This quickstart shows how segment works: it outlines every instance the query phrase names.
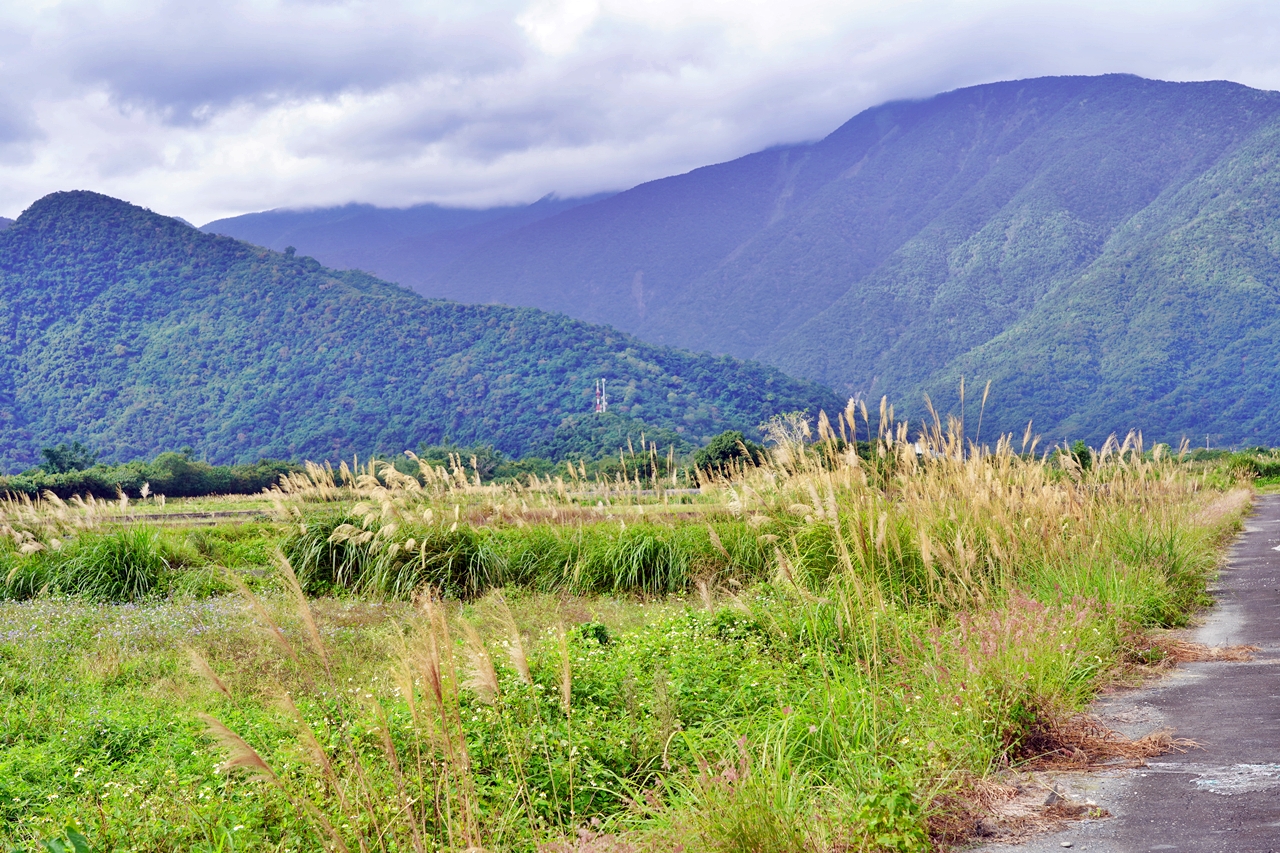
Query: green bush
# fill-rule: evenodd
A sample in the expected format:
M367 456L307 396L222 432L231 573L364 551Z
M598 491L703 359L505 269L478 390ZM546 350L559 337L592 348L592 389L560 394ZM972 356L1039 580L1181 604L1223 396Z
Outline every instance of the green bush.
M366 596L409 599L420 589L429 586L450 597L470 597L502 582L497 559L483 547L489 534L468 527L452 530L430 527L394 541L381 537L382 525L374 523L366 527L362 519L345 515L312 518L303 529L286 540L282 550L294 569L305 592L316 596L343 590Z

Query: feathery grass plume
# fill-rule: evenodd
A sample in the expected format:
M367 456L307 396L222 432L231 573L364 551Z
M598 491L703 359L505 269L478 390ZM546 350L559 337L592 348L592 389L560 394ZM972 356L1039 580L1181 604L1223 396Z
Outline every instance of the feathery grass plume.
M499 697L499 686L496 671L492 660L477 630L470 622L463 620L461 625L464 635L469 663L469 674L463 685L473 691L480 699L488 704L493 704Z
M218 767L219 771L225 773L235 769L244 769L253 777L283 789L277 774L257 752L237 734L219 720L211 715L199 712L197 716L205 723L207 732L212 739L227 752L227 757Z
M710 541L713 547L723 555L727 560L732 561L732 557L723 544L717 532L709 522L706 526L708 531Z
M188 647L187 651L194 671L204 679L227 698L232 697L229 688L215 672L205 658L194 648Z
M208 714L198 713L198 717L205 723L208 735L228 753L228 758L218 767L219 771L225 773L235 769L244 769L255 779L269 784L278 789L298 812L307 814L321 826L334 848L342 853L348 853L349 849L344 839L325 815L308 798L296 796L285 786L280 778L262 757L240 736L216 718Z
M436 619L437 610L429 598L424 598L419 606L426 614L426 625L417 632L417 642L413 652L419 675L427 689L427 693L443 718L445 712L445 675L441 651L448 652L447 645L443 650Z
M563 623L557 625L557 633L560 669L559 688L562 707L567 717L571 713L572 679L571 657L569 652L567 631Z
M992 380L988 380L984 388L981 402L979 419L977 428L973 442L976 449L980 447L982 425L986 406L991 388Z
M695 583L695 587L697 592L705 610L709 612L714 611L714 594L712 590L711 585L706 578L699 578Z
M522 636L504 596L500 595L495 596L498 620L507 635L508 642L507 649L509 660L524 684L532 685L533 681L523 643Z
M231 570L227 570L224 574L224 578L234 587L244 600L252 613L256 616L259 626L295 665L300 665L299 657L283 631L260 600L248 587L240 576Z
M302 744L304 754L313 765L320 770L327 784L342 797L340 784L330 757L315 735L314 731L297 706L291 694L286 691L280 694L279 703L293 721ZM344 811L347 805L343 802Z
M277 567L294 599L295 606L305 628L312 650L320 659L327 675L331 675L328 651L315 621L310 603L302 589L290 562L281 551L276 551L275 558Z
M408 791L408 785L391 732L391 723L382 704L376 699L372 699L369 703L376 717L379 739L383 754L392 770L400 807L404 815L404 822L408 822L411 832L411 840L415 853L425 853L426 848L421 831L421 821L415 807L415 801Z
M444 609L432 595L425 595L418 601L424 620L417 633L415 658L420 676L428 688L427 693L438 713L440 739L443 746L443 765L452 783L445 797L446 810L458 809L457 826L453 820L447 821L452 844L455 828L466 846L475 846L480 836L475 781L472 774L472 765L457 692L459 681L453 656L453 645Z
M782 583L791 586L798 587L794 573L790 562L779 547L775 546L775 563L776 569L775 582Z

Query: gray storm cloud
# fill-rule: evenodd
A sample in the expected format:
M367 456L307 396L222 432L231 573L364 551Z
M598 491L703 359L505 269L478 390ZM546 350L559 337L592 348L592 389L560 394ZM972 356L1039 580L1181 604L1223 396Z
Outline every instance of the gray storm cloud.
M423 202L482 205L616 189L779 143L817 138L871 104L995 80L1049 74L1135 73L1166 79L1228 79L1263 88L1280 88L1280 6L1271 3L1121 2L1049 3L918 0L790 0L783 2L557 0L417 3L382 0L200 3L79 1L0 7L0 214L13 215L45 192L79 187L99 190L196 221L263 208L365 201L393 206Z
M468 78L519 67L524 46L518 27L498 16L482 16L457 23L383 3L257 5L183 2L179 0L118 8L82 5L59 10L49 56L77 85L106 87L118 105L148 108L161 120L176 124L206 120L232 105L246 102L262 108L296 99L331 98L343 93L374 93L401 82L447 75Z

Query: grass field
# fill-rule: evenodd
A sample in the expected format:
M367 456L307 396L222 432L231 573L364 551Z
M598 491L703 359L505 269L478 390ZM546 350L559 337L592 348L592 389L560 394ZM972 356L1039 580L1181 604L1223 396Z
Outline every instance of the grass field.
M568 476L505 487L482 486L460 465L406 476L385 465L309 469L267 497L90 505L12 502L0 508L0 558L8 600L0 605L0 844L33 851L59 837L101 850L184 850L909 851L942 848L962 833L974 789L996 772L1054 749L1054 728L1130 667L1160 657L1159 630L1184 623L1200 604L1225 537L1238 526L1253 491L1229 465L1112 443L1085 458L1004 442L980 451L936 424L918 447L901 428L882 429L869 459L852 452L838 435L857 412L807 442L801 424L777 435L769 464L737 471L695 495L639 473L604 484Z

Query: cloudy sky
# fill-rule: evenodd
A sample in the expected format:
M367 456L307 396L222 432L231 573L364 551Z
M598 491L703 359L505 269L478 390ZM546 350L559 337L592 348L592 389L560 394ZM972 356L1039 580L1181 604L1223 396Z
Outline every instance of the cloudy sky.
M40 195L60 189L94 189L200 223L220 216L275 207L337 204L355 200L399 206L428 201L470 206L529 201L553 191L566 196L620 188L777 144L819 138L868 105L985 82L1038 75L1125 72L1172 80L1225 79L1280 90L1280 2L1090 1L1053 3L986 0L475 0L218 0L0 0L0 215L14 216Z

